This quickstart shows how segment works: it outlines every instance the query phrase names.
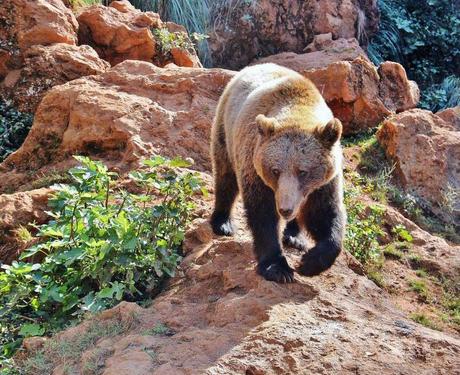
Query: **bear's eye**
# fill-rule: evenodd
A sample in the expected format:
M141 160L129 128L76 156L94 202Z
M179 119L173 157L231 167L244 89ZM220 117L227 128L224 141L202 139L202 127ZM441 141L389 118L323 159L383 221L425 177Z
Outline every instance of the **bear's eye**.
M308 171L300 170L298 173L299 178L306 178L308 175Z
M280 170L276 168L272 168L272 169L271 171L274 176L277 177L280 175Z

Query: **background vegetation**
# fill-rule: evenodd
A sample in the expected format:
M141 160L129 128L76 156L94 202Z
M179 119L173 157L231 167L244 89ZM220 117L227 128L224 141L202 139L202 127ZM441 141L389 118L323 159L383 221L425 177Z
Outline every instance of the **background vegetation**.
M391 60L401 63L405 68L409 77L417 82L421 90L421 101L420 106L435 111L445 108L460 105L460 2L452 0L379 0L378 3L381 14L380 30L371 41L368 51L369 57L377 64L385 60Z
M21 146L28 133L33 121L33 116L30 114L20 112L1 99L0 102L0 163L11 153Z

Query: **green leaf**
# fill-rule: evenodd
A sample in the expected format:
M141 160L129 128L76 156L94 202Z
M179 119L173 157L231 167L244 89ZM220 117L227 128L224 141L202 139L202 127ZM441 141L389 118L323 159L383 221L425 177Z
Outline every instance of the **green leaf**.
M38 324L31 323L29 324L23 324L20 330L18 334L24 337L41 336L45 333L45 328Z

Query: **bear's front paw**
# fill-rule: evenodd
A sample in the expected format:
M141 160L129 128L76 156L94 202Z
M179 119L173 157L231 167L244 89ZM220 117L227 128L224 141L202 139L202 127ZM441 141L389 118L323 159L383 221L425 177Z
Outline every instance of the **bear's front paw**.
M269 261L265 261L261 263L257 266L257 272L267 280L270 281L274 281L278 283L290 283L294 282L294 276L293 271L288 264L286 258L282 256L274 260Z
M283 237L283 245L287 247L291 247L301 251L305 251L307 248L307 241L305 237L301 234L295 235L297 236L285 235Z
M332 266L339 253L340 253L341 247L332 244L328 242L319 242L316 246L312 248L309 252L303 255L301 262L298 268L299 273L305 276L313 276L318 275Z
M213 214L211 218L211 226L213 230L213 231L216 235L225 236L232 236L234 232L234 230L232 222L230 218L222 215L217 214Z

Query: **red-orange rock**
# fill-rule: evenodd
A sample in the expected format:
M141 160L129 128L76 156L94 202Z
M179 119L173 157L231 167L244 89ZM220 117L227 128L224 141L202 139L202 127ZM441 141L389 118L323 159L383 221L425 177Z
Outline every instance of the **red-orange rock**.
M408 80L403 67L397 63L387 62L383 63L378 70L370 61L354 39L346 40L328 41L326 37L322 42L311 45L307 48L315 51L303 54L283 53L258 60L254 63L260 63L273 62L297 71L314 82L335 114L343 122L345 134L355 133L362 130L376 126L387 116L394 112L399 112L409 108L413 108L418 102L419 94L417 86L414 82ZM315 48L325 48L319 51Z
M77 36L78 24L73 14L69 9L65 7L61 0L53 0L49 1L41 0L34 1L28 0L3 0L0 9L0 20L2 20L2 26L0 29L0 81L8 74L10 70L19 69L22 63L24 50L36 44L47 45L54 43L65 43L75 45L77 41Z
M455 106L457 107L450 108L437 112L436 115L440 117L445 121L448 123L453 125L456 129L460 131L460 106Z
M451 123L446 122L442 117L425 110L414 109L392 116L386 120L377 134L377 138L387 154L396 164L396 170L405 189L415 195L431 210L446 220L460 226L460 131Z
M8 97L12 98L14 105L22 111L29 112L34 112L45 93L52 87L83 76L99 74L107 70L110 66L107 62L99 58L96 52L90 47L86 45L80 46L60 43L48 46L35 45L24 52L24 62L21 69L10 71L3 81L0 84L0 89Z
M170 62L174 62L177 66L196 67L201 67L198 57L193 49L189 50L177 47L168 49L172 56L164 52L164 48L155 40L152 30L165 28L171 32L179 32L184 34L184 38L188 39L186 31L183 27L169 23L163 23L160 19L158 14L151 12L142 12L136 9L126 0L112 2L110 6L97 5L84 8L77 18L80 25L79 38L80 43L88 44L94 47L100 56L114 65L128 59L147 61L163 66Z
M5 27L0 28L0 97L10 100L22 111L33 112L46 91L51 87L85 75L97 74L107 69L107 63L101 60L89 46L76 47L78 26L76 19L71 10L65 6L61 0L39 0L35 1L27 0L7 0L0 6L0 19L4 20Z
M16 231L21 225L26 226L30 223L42 224L50 218L46 214L48 198L52 190L45 188L24 192L20 192L12 194L0 194L0 263L9 263L17 258L20 252L24 249L24 245L18 235Z
M401 64L395 62L387 61L378 66L378 72L380 79L379 94L386 108L393 112L399 112L416 107L418 103L420 96L419 90L417 84L413 81L408 80L405 70Z
M308 44L312 42L315 35L331 33L332 39L347 38L357 38L362 45L366 45L369 38L378 30L379 16L378 8L375 0L365 0L361 1L343 0L338 1L332 0L315 1L293 0L260 0L256 3L248 1L230 2L215 2L211 9L212 30L209 34L209 43L214 66L221 66L233 69L239 69L249 64L254 58L268 56L282 52L292 52L301 53Z
M66 7L61 0L6 0L12 2L15 8L15 26L17 30L17 38L19 49L24 50L36 44L46 45L54 43L64 43L76 45L77 37L78 24L71 10Z
M44 167L43 171L70 160L72 154L88 154L108 161L125 169L137 163L139 159L157 153L173 156L193 157L197 169L210 169L209 148L210 129L217 101L233 72L219 69L159 68L150 63L128 60L99 75L81 78L51 89L41 102L34 117L34 123L28 136L21 148L7 158L0 166L0 191L4 191L31 179Z
M185 49L176 47L171 49L171 54L175 65L185 67L196 67L201 66L201 64L198 58L195 53L191 53L191 52Z
M156 52L155 45L155 41L149 27L157 27L159 22L159 17L152 14L148 19L150 24L143 26L137 26L137 19L140 15L144 23L146 20L144 13L134 10L128 12L120 11L115 7L107 7L100 5L93 5L95 6L85 7L78 16L78 21L80 25L79 34L79 43L91 45L97 51L100 56L114 65L127 59L134 59L148 61L152 61Z

